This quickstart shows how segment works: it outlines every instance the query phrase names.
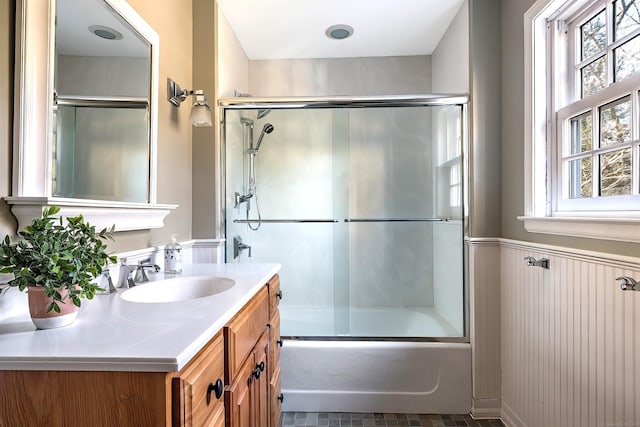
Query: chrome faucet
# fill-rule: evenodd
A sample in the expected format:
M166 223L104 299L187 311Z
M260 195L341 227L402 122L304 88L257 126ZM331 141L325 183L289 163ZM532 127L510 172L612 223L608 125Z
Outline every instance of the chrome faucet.
M117 287L122 288L129 288L133 287L137 284L149 281L148 277L145 270L148 269L152 269L156 273L160 271L160 267L156 264L152 264L149 258L138 262L138 264L127 264L126 258L120 258L120 272ZM135 276L132 277L133 272L135 272Z

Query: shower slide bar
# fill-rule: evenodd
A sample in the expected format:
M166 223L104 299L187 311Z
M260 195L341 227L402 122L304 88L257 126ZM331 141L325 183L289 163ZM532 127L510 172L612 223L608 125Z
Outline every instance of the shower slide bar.
M348 218L343 221L348 223L367 222L369 223L374 222L449 222L450 218ZM243 224L250 223L337 223L340 221L336 219L243 219L234 219L233 223Z

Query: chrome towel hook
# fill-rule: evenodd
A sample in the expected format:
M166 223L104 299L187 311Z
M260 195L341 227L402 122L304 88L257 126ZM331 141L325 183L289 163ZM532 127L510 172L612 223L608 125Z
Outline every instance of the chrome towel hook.
M640 283L638 282L634 279L630 277L626 276L620 276L615 279L623 282L620 284L620 288L624 291L630 290L633 291L640 291Z
M524 258L525 262L526 260L527 266L536 266L541 267L545 269L549 269L549 259L545 258L542 258L538 260L531 256L528 256Z

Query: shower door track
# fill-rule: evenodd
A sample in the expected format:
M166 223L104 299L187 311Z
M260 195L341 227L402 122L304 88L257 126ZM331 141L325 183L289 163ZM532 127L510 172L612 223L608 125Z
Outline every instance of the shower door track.
M439 106L450 105L466 105L468 101L468 96L461 94L447 94L445 95L406 95L350 97L346 96L324 97L250 97L228 98L219 100L219 106L225 109L309 109L334 108L393 107Z
M327 336L329 335L313 336L289 336L281 335L282 339L297 341L357 341L368 342L373 341L396 342L403 342L446 343L469 343L470 339L465 336L450 336L428 337L387 336L361 336L339 335Z

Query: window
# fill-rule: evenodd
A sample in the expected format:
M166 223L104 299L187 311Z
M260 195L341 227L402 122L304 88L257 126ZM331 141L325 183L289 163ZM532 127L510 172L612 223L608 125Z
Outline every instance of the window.
M525 227L530 231L595 237L593 229L581 234L578 223L591 227L596 219L601 229L603 219L640 225L640 0L601 0L597 1L539 0L525 16L526 56L526 153L527 195ZM544 219L549 226L553 219L562 220L548 229L540 228L543 223L534 219ZM604 231L602 238L619 238Z

